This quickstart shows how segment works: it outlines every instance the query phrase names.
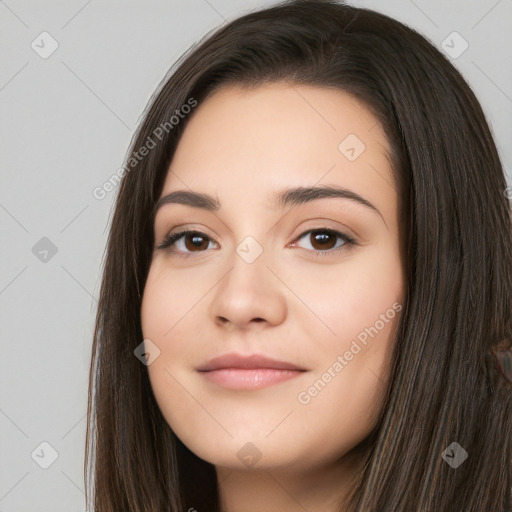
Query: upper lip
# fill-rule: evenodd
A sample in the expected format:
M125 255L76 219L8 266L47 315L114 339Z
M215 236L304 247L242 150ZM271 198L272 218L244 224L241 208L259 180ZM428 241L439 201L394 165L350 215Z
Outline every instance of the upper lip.
M291 363L277 360L258 354L243 355L241 354L231 353L212 358L203 365L197 368L198 371L203 371L203 372L229 368L240 369L276 369L287 370L306 371L305 369Z

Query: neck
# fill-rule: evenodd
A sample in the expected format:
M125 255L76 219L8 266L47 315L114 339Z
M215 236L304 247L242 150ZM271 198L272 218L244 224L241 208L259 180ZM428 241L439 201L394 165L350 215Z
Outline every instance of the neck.
M250 469L241 470L216 466L216 470L222 506L222 512L263 512L281 510L289 512L303 512L307 510L322 510L322 512L338 512L346 510L343 503L352 489L362 468L362 459L361 454L352 453L344 456L331 465L304 471L299 471L288 468Z

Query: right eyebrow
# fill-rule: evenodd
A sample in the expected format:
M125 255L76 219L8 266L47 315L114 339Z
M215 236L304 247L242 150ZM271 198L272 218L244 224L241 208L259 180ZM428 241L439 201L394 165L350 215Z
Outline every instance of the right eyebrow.
M177 190L179 191L174 191L166 195L159 199L154 208L154 212L153 219L161 207L167 204L171 204L175 203L203 209L214 212L220 210L220 204L219 199L208 194L184 190Z

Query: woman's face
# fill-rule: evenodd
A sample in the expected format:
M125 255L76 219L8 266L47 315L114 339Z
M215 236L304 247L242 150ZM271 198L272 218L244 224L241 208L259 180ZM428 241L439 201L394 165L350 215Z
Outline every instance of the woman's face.
M161 198L171 195L158 209L154 225L155 249L142 301L141 320L146 349L153 355L148 371L155 398L170 427L189 449L201 458L220 467L302 469L331 465L366 437L374 425L386 387L389 357L404 292L403 262L400 254L397 194L387 156L389 145L379 123L365 106L346 93L334 89L278 83L247 90L232 86L220 89L196 108L183 134L167 174ZM195 231L162 248L166 237L184 230ZM327 186L332 193L320 191Z

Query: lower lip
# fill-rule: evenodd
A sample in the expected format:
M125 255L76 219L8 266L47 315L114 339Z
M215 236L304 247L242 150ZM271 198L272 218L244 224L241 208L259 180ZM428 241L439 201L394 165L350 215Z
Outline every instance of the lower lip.
M305 372L298 370L287 370L263 368L253 369L228 368L202 372L200 373L208 380L225 388L236 390L254 390L264 388L291 379Z

